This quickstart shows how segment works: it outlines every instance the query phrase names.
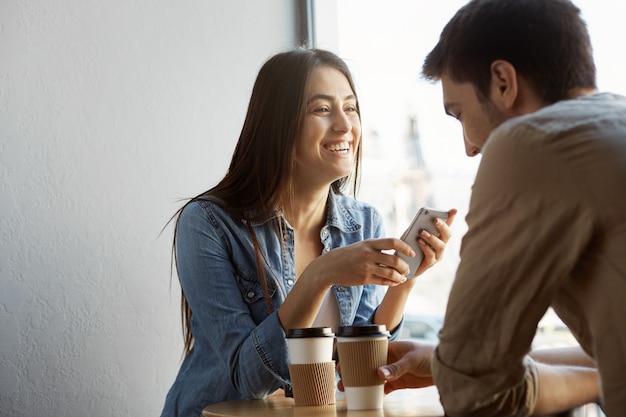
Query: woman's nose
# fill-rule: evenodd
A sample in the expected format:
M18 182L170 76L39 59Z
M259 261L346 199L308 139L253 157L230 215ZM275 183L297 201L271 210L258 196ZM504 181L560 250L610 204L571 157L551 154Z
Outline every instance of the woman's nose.
M346 132L350 130L352 126L347 114L343 111L337 111L333 119L333 130L340 132Z

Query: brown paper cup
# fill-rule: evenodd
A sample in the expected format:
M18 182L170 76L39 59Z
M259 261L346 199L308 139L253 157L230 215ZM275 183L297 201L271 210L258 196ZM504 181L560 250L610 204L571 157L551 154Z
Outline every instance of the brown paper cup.
M290 364L289 368L295 403L296 406L306 406L335 404L335 360L330 362L303 364Z
M347 407L348 410L373 410L382 408L384 395L384 381L378 377L377 370L380 366L386 364L389 334L384 325L365 325L363 326L352 326L340 327L337 336L337 348Z
M387 357L388 339L375 339L338 343L337 347L341 365L341 375L344 386L351 387L359 387L381 385L385 383L377 374L378 367L386 364Z

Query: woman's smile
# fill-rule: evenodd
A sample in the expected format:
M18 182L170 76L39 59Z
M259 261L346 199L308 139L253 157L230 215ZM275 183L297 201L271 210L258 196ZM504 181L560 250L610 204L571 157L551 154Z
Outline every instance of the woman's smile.
M341 142L337 142L323 145L324 148L334 154L342 155L345 156L351 154L351 142L347 141L343 141Z

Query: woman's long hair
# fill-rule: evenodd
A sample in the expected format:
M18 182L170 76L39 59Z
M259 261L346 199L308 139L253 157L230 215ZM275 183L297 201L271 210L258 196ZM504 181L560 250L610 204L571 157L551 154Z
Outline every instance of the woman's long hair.
M274 217L292 200L296 142L300 133L306 109L309 85L313 72L319 67L331 67L343 73L356 97L356 92L352 76L345 62L336 55L324 50L298 48L272 56L261 68L255 82L242 130L226 175L217 185L187 202L172 218L177 218L188 203L213 197L234 217L246 220L255 253L259 280L263 290L268 314L273 310L265 268L265 261L256 236L250 224L254 221ZM181 299L181 309L183 326L184 354L188 355L194 345L191 324L192 311L182 290ZM334 193L342 193L352 179L352 193L356 195L360 171L361 147L360 142L356 151L355 166L352 175L338 179L331 186ZM175 227L173 247L174 260L177 267L176 250L176 231ZM357 104L357 111L360 117L360 110Z

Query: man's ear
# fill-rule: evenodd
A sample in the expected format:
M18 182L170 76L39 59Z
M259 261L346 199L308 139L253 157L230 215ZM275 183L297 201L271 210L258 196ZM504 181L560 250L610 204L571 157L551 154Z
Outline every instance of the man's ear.
M512 110L518 97L519 89L517 73L514 66L506 60L497 60L492 63L490 68L491 72L491 87L490 92L491 100L499 105L504 110Z

